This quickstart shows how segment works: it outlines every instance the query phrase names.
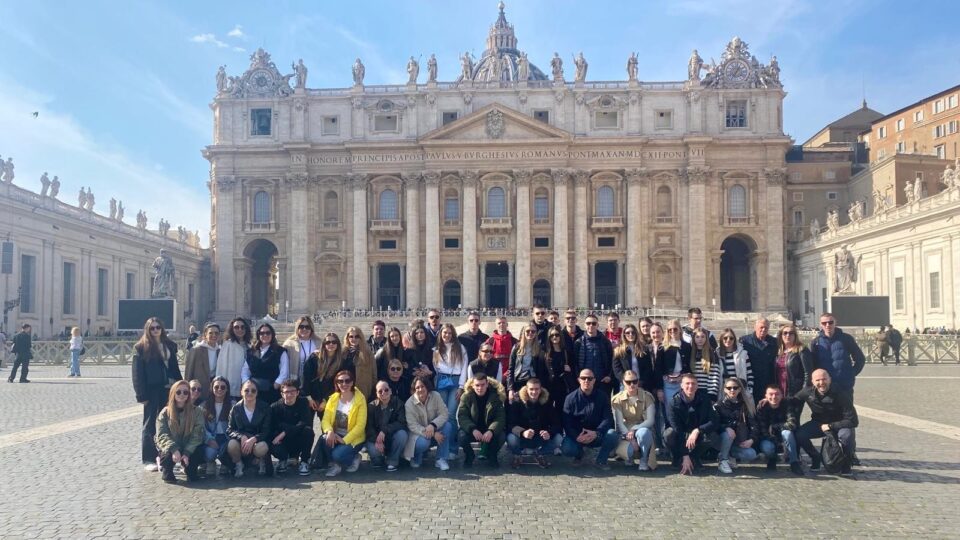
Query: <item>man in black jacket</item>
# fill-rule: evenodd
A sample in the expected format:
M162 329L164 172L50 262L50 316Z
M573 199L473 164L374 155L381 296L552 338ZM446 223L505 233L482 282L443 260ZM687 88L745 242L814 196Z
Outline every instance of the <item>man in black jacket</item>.
M281 399L271 405L272 419L271 423L275 430L275 434L271 446L272 453L279 461L276 472L281 473L285 472L291 455L298 456L300 460L298 472L301 475L308 475L310 471L308 464L314 439L313 422L313 413L309 406L307 399L299 396L299 390L296 379L287 379L281 385Z
M21 383L30 383L27 377L29 369L29 363L33 356L32 349L31 326L28 324L22 324L20 332L15 335L12 341L13 345L11 351L15 356L15 360L9 377L7 382L12 383L16 377L18 369L22 366L19 381Z
M408 437L405 409L405 405L397 396L393 395L389 384L385 381L379 381L376 385L376 398L369 403L367 416L366 431L366 447L373 467L379 467L386 463L386 472L394 472L398 470L399 458L406 445Z
M784 399L783 393L778 384L773 383L766 386L764 399L760 401L757 407L756 416L760 438L759 449L767 458L767 470L775 470L776 466L777 445L782 444L788 457L791 471L795 474L802 476L803 472L799 462L796 440L794 433L798 423L795 406Z
M605 394L609 398L612 389L613 373L612 365L613 353L612 345L603 333L599 331L597 316L591 313L585 319L586 330L575 343L574 350L574 357L579 368L591 370L596 378L596 389Z
M667 408L667 414L670 426L664 432L664 439L673 457L673 466L680 466L680 474L692 474L695 468L701 467L701 457L708 448L712 447L717 439L718 424L717 415L709 398L705 392L698 390L696 375L686 372L681 379L681 391L674 395Z
M748 355L754 377L753 394L754 403L759 403L765 396L765 390L768 384L774 382L776 357L778 353L778 344L776 339L769 335L769 320L761 317L755 323L754 333L742 336L739 341Z
M467 361L472 361L478 358L480 346L486 342L490 337L480 329L480 317L478 312L470 312L467 319L468 325L467 330L458 334L458 339L461 344L467 350Z
M855 429L858 425L858 416L849 393L833 387L830 375L823 369L816 369L812 375L812 387L800 391L795 398L809 407L811 411L811 420L801 426L796 433L797 442L812 458L811 471L818 471L822 462L820 453L815 449L811 439L824 437L827 431L835 435L848 455L854 455L856 448ZM841 475L847 476L852 474L849 462L841 469Z
M524 449L536 450L535 459L542 469L550 466L545 456L551 454L562 442L561 430L555 407L551 403L549 392L543 388L540 380L534 377L527 380L525 386L519 390L519 398L510 404L507 417L508 423L507 444L513 456L513 467L518 468L521 462L521 456Z

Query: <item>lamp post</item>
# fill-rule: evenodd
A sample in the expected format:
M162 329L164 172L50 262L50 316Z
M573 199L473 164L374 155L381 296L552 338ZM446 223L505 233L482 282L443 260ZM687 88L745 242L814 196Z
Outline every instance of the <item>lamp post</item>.
M22 295L22 287L18 287L18 293L16 298L14 299L4 301L3 318L3 328L6 329L8 322L8 313L19 306L21 301Z
M285 308L285 323L289 323L289 310L290 304L289 300L285 300L284 304Z

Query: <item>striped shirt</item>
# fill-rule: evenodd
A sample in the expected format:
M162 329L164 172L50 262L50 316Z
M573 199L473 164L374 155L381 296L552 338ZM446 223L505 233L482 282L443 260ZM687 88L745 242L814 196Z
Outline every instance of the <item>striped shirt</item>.
M717 359L715 353L713 356L713 361L709 372L703 371L701 363L701 355L699 351L694 351L690 366L692 373L696 376L699 389L704 391L711 396L711 400L715 401L720 392L721 364Z
M722 379L724 380L730 377L736 377L737 375L734 358L735 352L730 352L725 355L723 360ZM754 385L754 377L750 360L746 358L746 386L752 394L752 390Z

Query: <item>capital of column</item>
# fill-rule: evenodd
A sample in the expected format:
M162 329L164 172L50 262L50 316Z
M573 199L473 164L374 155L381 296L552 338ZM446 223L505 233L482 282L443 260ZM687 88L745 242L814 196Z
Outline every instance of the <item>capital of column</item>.
M414 189L418 186L421 181L422 177L422 173L418 172L406 172L401 174L401 178L406 186L406 187Z
M215 183L215 184L219 192L228 192L233 190L236 185L237 181L234 177L217 177Z
M646 168L634 168L625 170L625 176L628 184L641 184L647 181L649 176L648 172Z
M565 168L557 168L551 170L551 175L556 186L560 187L566 185L568 178L570 174L570 170Z
M355 190L365 190L367 186L367 174L363 173L352 173L348 175L348 180Z
M762 171L762 175L770 185L782 185L786 179L787 173L786 168L775 167L773 168L766 168Z
M590 179L590 174L588 170L577 169L572 172L577 185L587 185Z
M525 187L529 185L532 172L528 169L514 169L512 172L515 180L519 187Z
M423 172L422 177L425 184L429 187L437 187L439 184L441 175L439 171L431 170Z
M308 181L308 177L306 173L297 172L295 173L290 173L286 175L286 182L290 187L294 189L303 188L307 185Z
M710 171L708 167L688 167L682 174L688 183L692 185L701 185L705 184L707 179L710 175Z
M475 187L479 176L479 171L475 170L463 170L459 171L460 178L463 183L464 187Z

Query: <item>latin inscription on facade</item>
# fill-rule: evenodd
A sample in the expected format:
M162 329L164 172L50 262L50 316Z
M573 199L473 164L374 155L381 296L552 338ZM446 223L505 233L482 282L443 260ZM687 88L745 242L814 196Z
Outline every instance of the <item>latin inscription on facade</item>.
M646 150L633 148L625 149L616 149L583 150L559 149L496 150L436 151L416 151L383 153L321 154L310 155L294 154L290 158L293 165L355 165L389 163L413 163L445 161L494 160L505 160L518 161L536 159L569 160L598 160L609 159L614 160L631 159L645 161L658 161L681 160L693 157L703 157L704 149Z

